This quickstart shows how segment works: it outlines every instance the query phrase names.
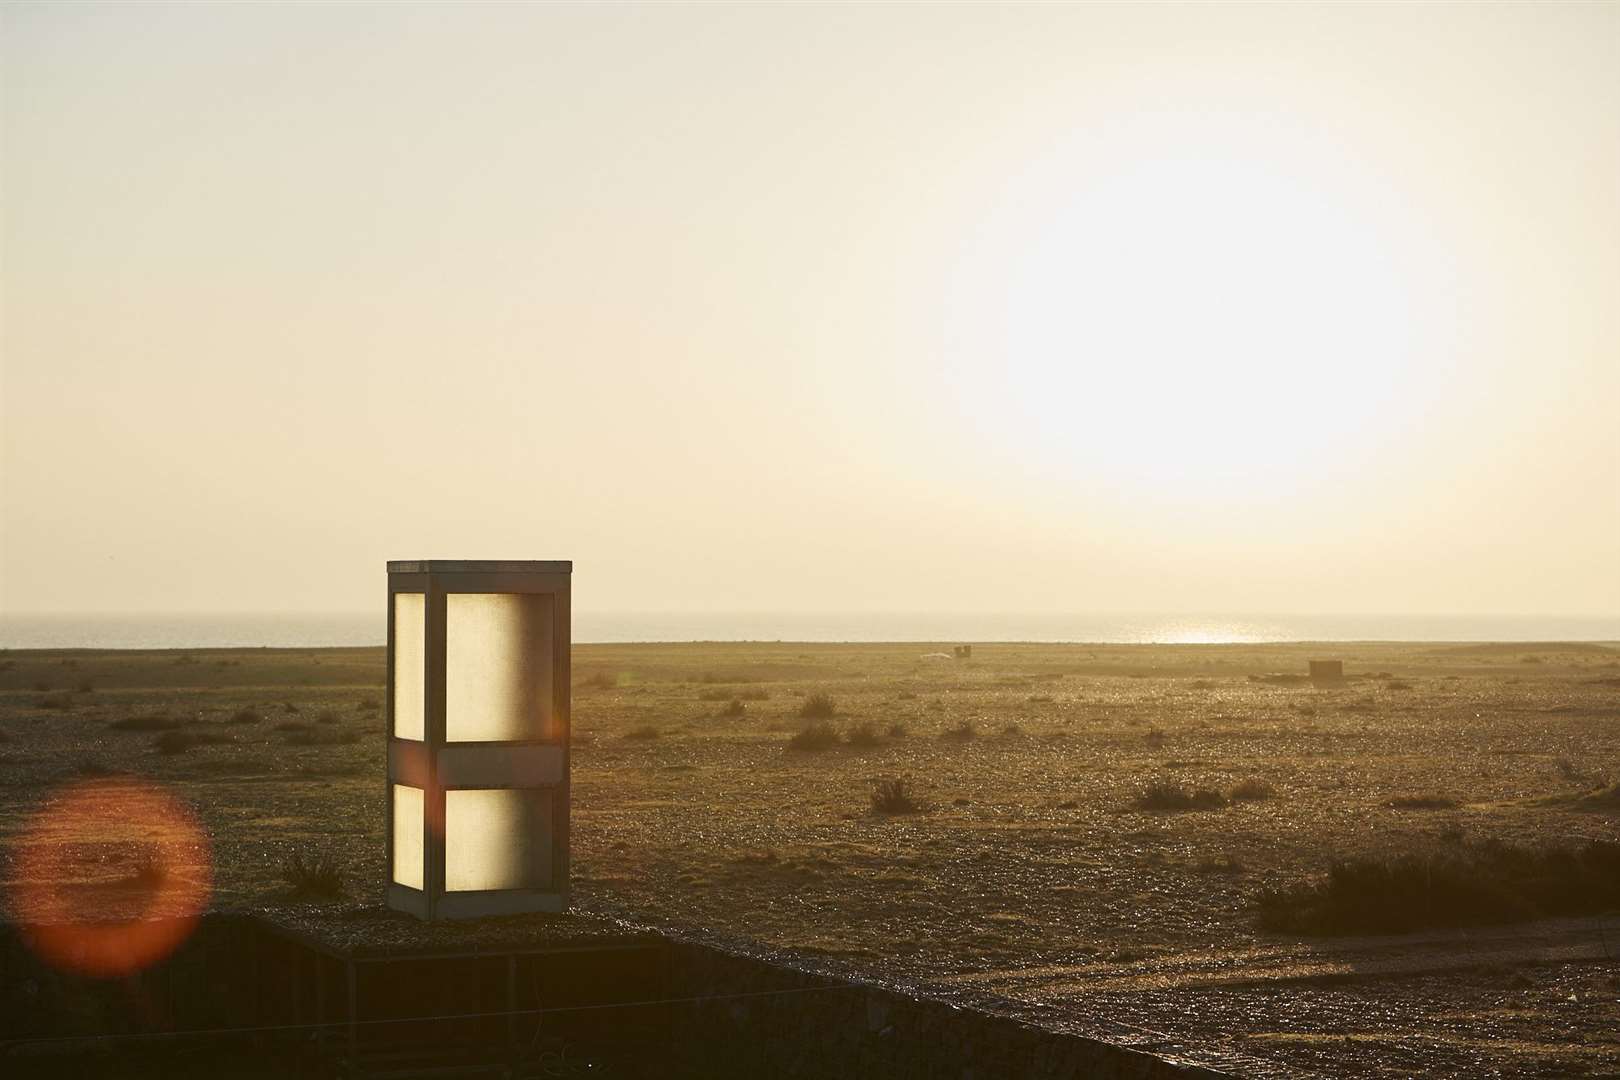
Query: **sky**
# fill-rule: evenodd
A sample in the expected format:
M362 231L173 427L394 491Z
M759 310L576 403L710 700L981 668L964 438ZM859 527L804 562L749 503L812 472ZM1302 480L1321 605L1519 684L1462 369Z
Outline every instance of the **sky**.
M884 6L156 5L124 3L0 7L0 612L380 611L388 558L572 558L577 611L681 610L1620 614L1620 5Z

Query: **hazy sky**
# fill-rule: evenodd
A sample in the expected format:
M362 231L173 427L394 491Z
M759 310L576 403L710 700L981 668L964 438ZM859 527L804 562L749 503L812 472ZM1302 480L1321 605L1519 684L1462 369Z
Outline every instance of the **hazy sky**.
M3 337L0 607L7 611L381 610L386 558L574 558L580 609L1617 613L1620 601L1620 4L1111 7L5 5L3 7Z

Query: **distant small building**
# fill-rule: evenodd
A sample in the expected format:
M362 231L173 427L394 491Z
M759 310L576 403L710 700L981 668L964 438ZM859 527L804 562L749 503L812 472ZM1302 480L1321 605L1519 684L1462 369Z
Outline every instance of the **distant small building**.
M1344 677L1343 664L1342 660L1309 660L1310 678L1314 681L1342 681Z

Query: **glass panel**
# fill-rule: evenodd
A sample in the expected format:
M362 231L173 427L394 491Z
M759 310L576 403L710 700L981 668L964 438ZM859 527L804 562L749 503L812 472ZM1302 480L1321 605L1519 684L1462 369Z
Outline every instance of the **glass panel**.
M392 697L394 736L421 741L425 736L424 686L425 682L425 596L420 593L396 593L393 598L394 606L393 652L394 666Z
M469 891L543 887L548 884L551 853L551 799L549 791L496 789L492 790L447 790L445 810L445 891Z
M423 886L424 864L424 791L419 788L396 784L392 789L394 823L393 827L392 880L396 883L420 890Z
M552 599L548 594L451 593L446 596L446 741L514 741L546 738L550 716Z

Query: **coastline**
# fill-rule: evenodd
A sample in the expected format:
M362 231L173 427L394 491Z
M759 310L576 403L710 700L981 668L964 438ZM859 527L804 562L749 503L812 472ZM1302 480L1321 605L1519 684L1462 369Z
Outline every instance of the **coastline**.
M931 644L962 641L989 644L1159 645L1237 645L1376 642L1417 644L1470 643L1620 643L1620 616L1294 615L925 613L575 613L575 644ZM221 614L156 614L0 615L0 650L149 650L370 648L384 645L384 621L379 613L295 614L253 613Z

